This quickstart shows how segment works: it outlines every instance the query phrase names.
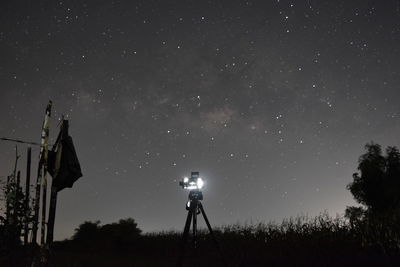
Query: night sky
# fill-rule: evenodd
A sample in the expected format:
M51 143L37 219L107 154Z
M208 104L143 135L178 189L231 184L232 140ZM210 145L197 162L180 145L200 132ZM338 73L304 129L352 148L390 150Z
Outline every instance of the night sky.
M70 120L70 133L73 138L84 175L74 186L59 193L55 232L55 239L69 238L79 224L86 220L99 220L104 224L132 216L143 231L182 230L186 216L185 204L189 193L178 185L183 176L198 170L205 181L203 205L212 225L277 221L301 214L314 216L325 210L333 216L344 213L346 206L356 204L346 187L357 168L357 162L367 142L374 141L382 145L400 145L400 2L395 0L275 1L0 1L0 136L39 142L42 121L48 100L53 100L53 113L50 127L51 143L55 140L61 115ZM13 143L0 142L0 176L3 181L12 172L15 152ZM21 155L20 167L24 177L26 162L26 145L18 145ZM35 163L31 173L36 173L39 150L33 147Z

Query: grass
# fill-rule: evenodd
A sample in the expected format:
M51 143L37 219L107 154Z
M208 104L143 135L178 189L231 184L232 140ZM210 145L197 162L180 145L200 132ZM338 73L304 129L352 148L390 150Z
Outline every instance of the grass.
M322 214L316 217L311 218L303 216L284 220L280 223L264 223L240 225L239 224L222 226L215 229L215 235L223 252L226 266L238 267L247 266L394 266L400 266L400 233L399 224L388 220L366 220L351 224L343 218L331 218L326 214ZM109 242L106 240L93 242L93 240L68 240L53 243L50 266L64 267L113 266L175 266L180 253L181 233L177 232L160 232L140 235L128 242L121 242L117 239ZM199 247L195 252L191 247L190 239L187 245L184 266L225 266L208 233L204 229L199 231Z

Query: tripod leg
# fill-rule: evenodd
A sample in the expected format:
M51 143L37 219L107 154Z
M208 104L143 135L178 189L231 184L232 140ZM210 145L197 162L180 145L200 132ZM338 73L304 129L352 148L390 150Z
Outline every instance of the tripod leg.
M206 223L211 236L213 240L215 246L220 255L221 258L223 262L224 267L225 266L227 266L226 261L223 254L221 249L220 248L219 244L217 241L211 226L205 212L201 202L199 202L198 205Z
M191 208L188 212L183 234L181 244L181 248L180 253L177 264L177 267L181 267L183 265L183 261L185 252L185 247L188 237L190 228L190 224L192 219L192 212Z
M198 206L196 202L192 210L193 216L193 245L194 251L196 254L197 244L197 216Z

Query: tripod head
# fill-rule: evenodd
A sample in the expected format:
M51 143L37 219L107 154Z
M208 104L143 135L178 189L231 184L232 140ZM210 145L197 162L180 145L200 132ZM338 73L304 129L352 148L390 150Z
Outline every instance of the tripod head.
M186 210L194 209L198 215L199 212L198 207L201 200L203 200L203 195L201 191L197 190L191 190L189 193L189 199L187 202L186 206Z
M192 201L198 201L203 200L203 195L201 191L197 190L191 190L189 193L189 200Z

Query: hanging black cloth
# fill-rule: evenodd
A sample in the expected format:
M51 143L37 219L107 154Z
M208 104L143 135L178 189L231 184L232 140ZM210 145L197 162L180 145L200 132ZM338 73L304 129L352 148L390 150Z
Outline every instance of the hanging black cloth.
M48 171L53 178L53 186L56 186L57 192L62 190L65 188L71 188L76 180L83 176L82 175L80 164L75 150L72 138L68 134L68 121L64 119L62 128L59 137L56 142L57 146L50 150L48 156ZM61 148L61 155L60 164L58 172L55 171L56 165L56 161L57 153ZM55 173L57 175L54 177Z

